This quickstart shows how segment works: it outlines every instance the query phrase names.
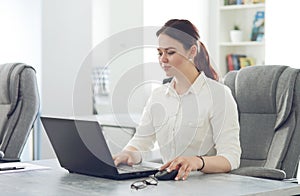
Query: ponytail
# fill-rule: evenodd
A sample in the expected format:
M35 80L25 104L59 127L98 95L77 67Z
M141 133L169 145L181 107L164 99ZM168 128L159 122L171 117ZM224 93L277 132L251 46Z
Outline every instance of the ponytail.
M197 41L198 51L197 55L195 57L195 63L196 67L199 72L202 71L204 72L206 76L214 80L217 80L218 82L219 78L218 75L211 65L209 55L207 50L203 43L201 41Z

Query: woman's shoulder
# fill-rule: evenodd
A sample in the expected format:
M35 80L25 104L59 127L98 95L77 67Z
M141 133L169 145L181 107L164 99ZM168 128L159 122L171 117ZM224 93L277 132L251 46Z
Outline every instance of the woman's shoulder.
M221 93L220 92L224 93L228 94L227 93L231 94L231 91L229 87L220 81L217 81L206 77L206 83L211 90L212 91L216 93L217 94Z
M160 96L166 94L170 89L170 83L165 83L167 84L162 84L156 85L156 87L152 90L151 95L154 96Z

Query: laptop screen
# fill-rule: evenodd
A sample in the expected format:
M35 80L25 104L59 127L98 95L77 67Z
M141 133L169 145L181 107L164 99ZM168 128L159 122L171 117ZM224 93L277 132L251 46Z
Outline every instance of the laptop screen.
M46 132L53 147L61 166L67 169L72 172L80 172L90 170L94 170L99 171L99 169L105 173L117 173L112 157L107 145L100 126L97 121L76 120L72 119L66 119L46 117L41 117L42 122L44 126Z

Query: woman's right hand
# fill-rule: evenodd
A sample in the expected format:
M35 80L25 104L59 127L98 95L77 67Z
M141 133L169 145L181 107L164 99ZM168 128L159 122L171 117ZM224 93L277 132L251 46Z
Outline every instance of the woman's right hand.
M137 164L141 162L141 155L139 151L135 148L130 146L128 147L119 153L113 156L114 164L117 166L122 163L124 164L131 165Z

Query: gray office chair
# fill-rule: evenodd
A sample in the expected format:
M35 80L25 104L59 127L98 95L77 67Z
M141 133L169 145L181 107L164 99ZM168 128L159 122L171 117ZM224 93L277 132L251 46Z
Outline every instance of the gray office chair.
M231 172L237 174L258 177L276 179L295 178L297 174L297 170L299 161L300 149L300 79L299 70L291 68L287 66L265 65L267 66L253 66L244 68L238 71L233 71L226 74L224 82L230 88L237 103L239 112L240 132L240 138L242 151L240 168Z
M39 97L36 79L35 70L30 66L20 63L12 63L10 64L4 64L0 65L0 162L15 161L19 161L21 153L36 119L38 114L39 106Z

